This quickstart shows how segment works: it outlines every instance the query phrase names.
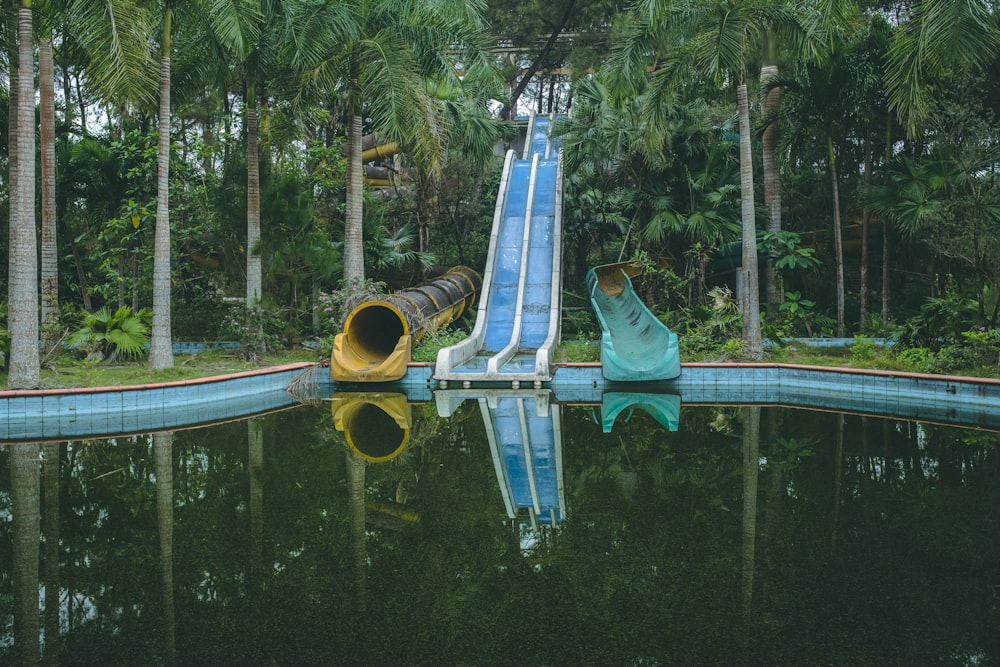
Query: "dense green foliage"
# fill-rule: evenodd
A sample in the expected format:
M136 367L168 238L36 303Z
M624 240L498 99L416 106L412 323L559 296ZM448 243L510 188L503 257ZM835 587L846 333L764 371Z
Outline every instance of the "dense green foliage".
M517 140L515 124L497 119L502 111L571 114L556 126L565 154L564 330L572 340L595 338L582 283L587 268L599 263L638 258L648 270L636 282L649 306L699 350L717 349L741 333L740 307L721 323L710 306L727 288L735 295L741 256L741 169L734 86L755 83L764 65L779 67L763 86L749 85L753 175L762 194L766 179L779 179L781 220L775 221L763 194L755 195L759 261L772 267L782 284L765 315L765 336L890 335L902 346L940 350L996 333L1000 311L1000 89L997 18L990 2L946 0L911 3L795 3L765 0L743 3L646 0L626 9L621 2L509 2L386 0L367 9L352 1L174 2L169 187L173 338L218 338L234 304L246 300L249 254L259 254L263 267L261 307L282 317L274 342L291 343L331 334L320 296L340 288L345 250L358 244L344 229L348 219L348 120L360 108L364 133L398 141L400 153L383 161L393 186L366 188L360 242L366 277L397 288L455 263L483 268L492 220L500 154ZM156 43L161 34L150 5L119 0L107 5L129 21L129 30L113 34L97 3L51 2L34 6L34 23L52 28L55 69L55 201L58 296L65 334L77 330L84 313L151 306L157 195ZM15 89L0 89L0 292L7 295L15 119L10 104ZM11 67L17 61L15 11L4 3L2 46ZM383 66L350 69L360 56L405 43ZM260 238L248 249L251 191L259 185ZM773 166L762 157L767 128L777 130ZM247 110L258 118L258 147L248 146ZM780 89L781 103L764 111L764 96ZM248 149L260 156L257 171L249 168Z

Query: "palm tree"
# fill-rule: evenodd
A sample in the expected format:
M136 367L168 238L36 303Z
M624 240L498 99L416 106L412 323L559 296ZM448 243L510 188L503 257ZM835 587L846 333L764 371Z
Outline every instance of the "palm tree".
M759 315L760 309L756 241L756 227L750 137L749 104L746 81L746 61L763 28L777 22L780 15L771 3L757 1L735 4L723 1L707 3L688 0L674 3L667 0L642 0L629 13L629 19L613 62L625 80L636 81L650 55L663 56L664 45L672 46L662 67L652 74L653 98L663 96L682 71L690 72L689 66L704 72L719 84L729 80L736 84L740 137L740 165L742 237L742 286L741 301L744 324L744 352L749 359L763 357Z
M779 0L750 0L738 3L722 0L707 2L700 0L641 0L629 13L613 62L624 80L634 82L644 75L650 56L656 56L651 83L654 89L652 99L662 98L680 77L689 77L692 71L704 73L719 85L735 85L740 132L740 156L742 211L742 304L744 324L744 354L751 359L762 358L763 352L761 332L754 189L747 82L748 62L754 53L759 53L764 35L795 47L795 52L820 57L830 26L819 19L835 15L828 10L842 3L807 3L799 9Z
M850 60L842 53L838 53L821 68L808 66L798 78L783 77L779 82L788 93L786 103L788 117L796 119L797 125L791 132L790 143L813 145L818 139L826 143L825 154L830 176L836 274L837 337L843 337L846 331L845 276L840 188L839 155L853 124L863 124L854 110L862 107L854 95L848 91L855 79Z
M59 312L58 277L58 261L56 205L55 139L54 69L52 43L52 17L47 18L39 44L38 67L40 110L41 211L41 252L40 256L41 318L44 334L52 336L54 325L57 321Z
M260 191L258 85L268 74L262 63L273 61L274 44L268 40L277 30L266 30L265 26L284 24L284 17L279 14L288 4L269 0L209 0L208 13L214 35L229 52L235 62L221 63L227 69L236 64L241 70L245 87L244 102L246 134L247 183L246 304L248 308L256 306L262 295L262 261L258 246L261 235L261 212Z
M760 83L764 100L761 111L765 123L761 147L765 204L768 212L767 231L773 234L780 232L782 228L781 195L781 181L777 155L779 127L776 117L780 108L781 96L781 87L772 85L779 73L776 55L776 45L774 39L768 39L765 32L763 43L763 62L760 74ZM773 257L768 256L765 270L766 312L769 318L777 318L783 294L782 282Z
M760 74L761 93L763 97L762 114L765 123L761 146L765 204L768 212L767 231L775 235L782 230L781 178L777 152L779 129L779 113L781 102L781 87L775 84L779 77L778 56L778 41L765 30L762 34L762 53L763 59ZM813 36L813 40L829 44L837 33L853 22L855 10L852 2L825 2L816 4L800 15L805 31ZM784 292L780 273L775 265L775 258L768 257L765 272L765 280L767 311L769 316L777 316ZM788 7L798 7L799 3L793 2Z
M347 285L365 280L362 225L363 203L363 172L361 144L363 121L369 122L378 136L405 146L413 157L434 169L441 154L442 134L433 132L426 122L426 110L432 103L423 84L425 77L457 78L455 50L474 43L484 35L477 4L467 0L351 0L341 3L307 0L292 10L289 62L301 76L299 84L304 93L319 91L328 96L334 93L342 97L346 119L347 186L343 262L344 279Z
M930 113L932 97L932 82L943 79L951 68L971 67L980 68L990 64L1000 49L1000 27L993 12L994 3L983 0L923 0L912 4L907 21L898 28L889 53L887 84L890 100L897 109L905 131L912 137L916 135Z
M38 386L40 381L37 241L35 227L35 132L33 18L31 0L21 0L18 15L18 52L16 130L16 173L11 184L9 238L8 330L11 340L11 351L7 384L8 388L29 388Z
M153 321L150 343L149 367L153 369L165 369L173 366L171 330L171 260L169 206L170 106L171 27L173 16L173 0L166 0L163 9L163 21L160 42L160 88L158 115L157 183L157 201L154 240L153 295Z
M740 302L743 321L743 331L744 353L749 359L759 359L763 357L763 345L760 322L759 280L756 236L755 203L750 135L749 106L746 82L740 82L737 86L737 98L740 136L740 174L742 237L742 281Z

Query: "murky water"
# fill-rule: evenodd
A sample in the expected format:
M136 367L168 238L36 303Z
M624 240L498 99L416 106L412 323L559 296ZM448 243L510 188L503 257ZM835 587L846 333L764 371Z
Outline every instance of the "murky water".
M686 665L695 664L842 665L998 664L1000 653L1000 433L782 407L690 406L662 403L600 407L550 404L530 391L526 400L503 396L443 404L375 406L372 398L306 406L248 420L170 433L0 448L0 664L119 665Z

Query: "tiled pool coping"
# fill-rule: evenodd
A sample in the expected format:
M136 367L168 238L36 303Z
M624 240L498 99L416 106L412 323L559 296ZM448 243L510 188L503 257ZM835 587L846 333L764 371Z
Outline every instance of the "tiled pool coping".
M807 407L957 424L1000 430L1000 379L963 377L900 372L768 363L684 363L679 379L646 384L605 382L598 363L567 363L558 365L550 385L556 401L564 403L600 403L604 392L670 392L679 394L684 405L701 404L753 404ZM432 401L432 391L441 385L432 378L432 366L413 363L407 375L398 385L413 401ZM329 393L333 384L316 373L317 391ZM461 385L451 381L448 388L455 389Z
M550 385L557 401L565 403L600 403L605 392L678 393L684 404L768 404L838 410L958 424L1000 430L1000 380L884 371L763 363L686 363L677 380L645 384L604 382L599 364L559 364ZM118 387L0 391L0 442L65 439L181 428L291 407L299 402L285 390L293 380L305 380L301 393L306 396L326 395L341 387L330 381L327 369L307 362L233 374L174 382ZM416 401L430 401L438 384L432 378L432 365L414 363L403 380L390 386ZM385 386L366 385L363 390L386 390Z
M293 379L314 364L298 363L226 375L162 383L111 387L0 391L0 442L64 439L75 439L98 435L136 433L179 428L281 409L299 403L284 390Z
M762 363L690 363L684 365L680 378L670 383L680 395L684 404L767 404L816 408L957 424L1000 430L1000 379L965 377L831 367ZM565 374L558 384L580 380L593 382L601 376L599 364L566 365Z

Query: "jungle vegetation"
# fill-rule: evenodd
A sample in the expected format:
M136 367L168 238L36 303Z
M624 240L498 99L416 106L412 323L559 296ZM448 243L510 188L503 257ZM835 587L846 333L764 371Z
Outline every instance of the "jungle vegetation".
M406 286L453 264L484 265L502 154L526 113L555 113L565 159L564 339L581 344L599 335L582 285L585 271L595 264L634 258L646 269L637 284L649 306L682 336L683 355L759 359L768 352L761 341L803 336L872 337L895 340L893 353L856 344L854 357L919 370L997 372L1000 305L1000 71L1000 21L992 3L981 0L923 0L908 2L745 0L283 0L3 0L0 27L0 330L9 388L38 386L41 367L98 313L149 313L149 366L171 367L170 341L239 338L252 353L331 337L345 290ZM361 151L369 145L396 145L396 156L384 162L391 187L367 186Z

